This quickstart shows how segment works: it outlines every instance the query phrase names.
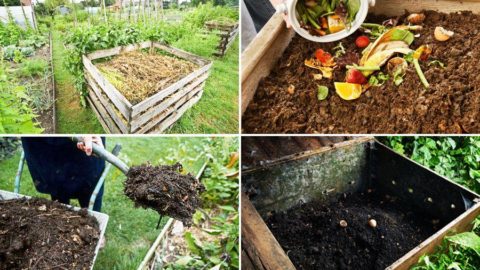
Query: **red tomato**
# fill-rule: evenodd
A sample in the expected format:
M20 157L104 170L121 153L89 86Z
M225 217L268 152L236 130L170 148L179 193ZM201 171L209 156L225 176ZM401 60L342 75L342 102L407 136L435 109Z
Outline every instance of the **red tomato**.
M323 49L317 49L315 53L315 56L317 60L324 64L328 63L332 58L331 54L322 50Z
M370 39L366 36L359 36L356 40L355 42L356 46L360 48L364 48L368 46L370 43Z

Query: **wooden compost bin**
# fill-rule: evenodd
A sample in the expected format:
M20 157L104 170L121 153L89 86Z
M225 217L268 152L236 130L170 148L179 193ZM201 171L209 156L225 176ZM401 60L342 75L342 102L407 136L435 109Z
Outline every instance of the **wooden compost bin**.
M211 61L181 50L156 42L145 42L98 51L82 56L86 81L88 88L88 102L93 109L102 125L107 132L129 134L160 133L164 131L174 123L191 107L201 99L205 83L209 75L209 70L212 65ZM104 77L92 62L94 60L117 55L121 53L148 48L159 49L180 58L197 64L199 68L168 87L161 89L157 93L137 104L133 105Z
M205 23L205 27L210 31L215 30L219 31L217 35L221 38L218 46L217 47L217 51L213 54L216 56L223 57L228 49L234 41L239 31L239 23L230 24L226 23L221 23L210 21Z
M295 34L294 30L286 28L285 23L281 14L275 14L262 29L251 43L245 50L242 55L241 60L242 65L241 74L242 93L241 104L242 115L253 98L259 83L261 79L268 76L273 68L288 46ZM480 0L459 1L447 0L377 0L375 7L369 10L370 13L392 16L403 15L405 10L412 12L418 12L425 9L446 12L452 12L464 10L469 10L475 13L480 13Z
M358 138L321 147L309 146L310 150L295 153L281 157L274 153L274 159L270 159L258 166L243 165L242 178L242 189L251 193L249 198L244 192L241 199L242 215L242 269L280 269L291 270L296 269L263 220L269 212L286 210L297 205L302 201L307 203L313 200L324 202L337 198L344 193L361 192L373 187L382 194L388 194L393 196L406 207L417 214L430 216L440 220L445 226L391 265L386 269L409 269L423 254L430 253L440 244L447 233L467 231L471 229L471 223L480 213L480 203L478 195L399 154L372 138ZM268 153L263 142L257 142L257 147ZM241 144L244 150L246 144L244 139Z

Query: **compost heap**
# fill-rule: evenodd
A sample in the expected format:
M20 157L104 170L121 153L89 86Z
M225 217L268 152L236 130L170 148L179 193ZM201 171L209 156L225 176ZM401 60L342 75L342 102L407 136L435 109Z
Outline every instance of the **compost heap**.
M182 165L178 163L171 166L166 165L154 166L149 164L133 167L128 172L124 191L127 196L134 201L137 206L141 206L145 208L151 208L155 210L161 215L166 215L183 222L185 226L190 226L192 217L196 210L201 205L200 194L205 191L204 185L190 173L185 175L180 173L182 169Z
M440 225L436 220L428 220L423 216L415 216L412 212L402 211L402 205L392 197L377 197L374 193L366 195L362 194L345 195L337 201L326 204L322 202L312 202L294 207L283 213L272 213L266 221L268 226L297 269L328 269L383 270L434 233Z
M25 269L78 269L83 270L90 269L95 254L95 250L100 235L98 223L94 217L90 216L86 210L75 211L60 203L43 199L32 198L30 199L0 200L0 270Z
M171 56L158 54L154 51L150 53L139 51L133 51L121 54L106 62L103 62L96 65L108 81L113 84L118 91L129 101L134 105L142 101L174 83L191 73L198 67L196 64Z
M311 42L297 35L293 39L268 77L261 81L243 117L243 128L246 133L446 133L480 133L480 77L477 70L480 65L480 16L469 11L446 14L433 11L426 11L420 14L413 14L392 18L369 16L366 24L352 35L338 42L322 43Z

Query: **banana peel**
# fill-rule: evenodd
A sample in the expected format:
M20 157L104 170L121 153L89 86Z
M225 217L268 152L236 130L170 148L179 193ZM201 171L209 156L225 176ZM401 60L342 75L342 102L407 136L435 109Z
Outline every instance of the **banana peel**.
M359 63L362 67L364 64L373 54L380 52L377 49L381 44L386 43L393 41L400 41L406 43L408 47L413 41L414 37L412 33L405 29L405 26L397 26L387 31L379 37L378 36L377 40L365 49ZM389 43L392 44L387 46L392 46L395 44L401 44L399 43ZM403 47L405 45L399 45Z
M396 53L407 54L411 53L413 50L407 47L408 48L395 48L378 52L373 55L366 60L363 64L362 66L381 66L385 64L388 60L390 58ZM364 76L368 76L372 74L374 71L368 70L366 70L361 72Z

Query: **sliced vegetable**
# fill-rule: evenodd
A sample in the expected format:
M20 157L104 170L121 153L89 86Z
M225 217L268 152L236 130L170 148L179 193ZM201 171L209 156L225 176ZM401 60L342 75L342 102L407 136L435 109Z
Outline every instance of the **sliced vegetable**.
M329 92L328 87L321 85L317 85L318 90L317 95L317 99L320 101L325 100L327 97Z

